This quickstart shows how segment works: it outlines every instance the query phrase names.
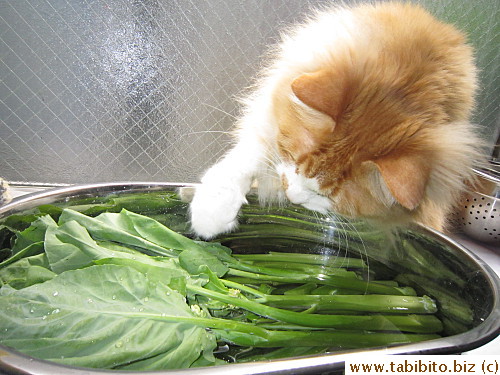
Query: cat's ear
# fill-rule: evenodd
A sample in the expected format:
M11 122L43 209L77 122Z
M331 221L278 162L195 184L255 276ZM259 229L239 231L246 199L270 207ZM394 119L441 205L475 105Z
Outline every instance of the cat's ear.
M345 103L346 89L346 77L331 70L321 70L311 73L305 73L294 79L291 86L293 92L298 99L305 104L331 117L336 123L338 118L341 114Z
M403 154L395 155L390 155L368 162L374 164L390 193L397 202L404 207L410 210L416 209L424 197L426 188L430 173L429 164L424 157L417 154Z

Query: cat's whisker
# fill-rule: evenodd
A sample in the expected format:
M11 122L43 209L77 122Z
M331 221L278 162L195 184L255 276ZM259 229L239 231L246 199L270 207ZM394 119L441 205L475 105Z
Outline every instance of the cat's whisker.
M367 281L369 284L370 280L370 264L367 247L364 240L362 236L359 232L355 224L351 222L348 226L352 228L353 230L358 236L361 243L361 248L362 246L363 253L360 253L360 257L365 260L365 261L367 265L367 273L366 271L367 277Z
M227 116L232 118L234 120L238 120L238 118L237 116L230 113L221 109L221 108L216 107L210 104L202 102L201 104L205 106L216 110Z
M336 213L332 211L329 211L328 214L329 219L334 223L335 227L335 233L337 234L339 242L343 241L346 236L346 234L344 231L344 226L342 221L341 221Z
M367 249L362 237L357 228L355 223L349 220L344 219L343 217L331 211L330 216L337 223L341 230L339 232L342 234L345 241L345 248L350 248L349 243L350 240L354 240L349 236L348 232L354 232L358 237L360 241L361 245L361 249L357 248L361 251L358 255L366 262L367 266L367 273L369 277L370 265ZM344 256L347 257L347 253L345 253ZM368 282L370 281L368 278Z
M192 135L205 134L210 134L215 133L220 134L231 135L231 132L227 131L219 130L205 130L201 131L191 132L181 134L180 136L183 137Z

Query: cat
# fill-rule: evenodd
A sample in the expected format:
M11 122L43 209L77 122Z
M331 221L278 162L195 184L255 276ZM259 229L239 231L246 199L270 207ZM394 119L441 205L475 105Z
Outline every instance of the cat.
M196 189L190 208L190 220L194 232L204 239L236 229L238 213L252 185L256 182L260 201L285 200L322 213L333 212L350 217L362 217L386 225L400 225L417 222L440 231L445 230L449 212L473 175L471 167L481 159L482 142L476 128L470 121L477 81L472 49L466 42L465 36L454 27L436 19L420 6L408 3L383 2L360 4L352 7L336 6L317 11L305 22L286 31L250 93L242 100L243 108L235 127L235 143L222 159L207 170Z

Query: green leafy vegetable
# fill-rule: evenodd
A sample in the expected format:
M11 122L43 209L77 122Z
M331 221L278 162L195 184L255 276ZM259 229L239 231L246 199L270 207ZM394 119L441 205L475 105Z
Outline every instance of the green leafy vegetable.
M0 342L35 357L75 366L130 370L156 370L225 364L225 354L214 356L217 346L230 345L231 357L245 360L327 352L331 350L410 343L437 338L443 328L435 301L419 289L420 296L409 284L415 285L415 280L406 274L399 277L403 285L394 280L378 280L366 260L359 257L363 243L380 240L380 235L369 231L362 243L357 238L352 241L353 251L350 256L325 255L270 251L264 254L233 254L227 246L193 240L160 223L186 221L178 207L186 208L173 194L156 199L112 197L107 200L83 200L71 208L44 206L26 216L14 215L3 221L3 238L14 238L9 258L0 263ZM242 233L225 236L228 244L238 238L263 234L286 241L290 237L325 245L318 232L327 222L310 220L304 211L283 208L271 216L244 208ZM456 320L463 325L468 323L467 309L460 317L445 315L445 323ZM123 208L142 205L151 217L140 215ZM381 254L374 259L385 266L392 264ZM441 292L432 287L433 297L445 302ZM343 234L354 237L358 229L352 227ZM419 266L426 267L425 258L419 257ZM167 206L173 213L161 213Z
M67 222L75 221L87 229L87 231L97 239L111 241L138 248L155 255L172 256L178 255L171 246L173 242L175 246L180 246L175 240L178 235L167 228L162 226L159 228L164 229L165 240L167 243L165 247L158 245L139 234L133 222L131 222L129 212L123 209L119 214L105 213L95 218L88 217L73 210L67 209L63 211L59 220L59 224L63 224ZM158 235L157 231L157 227L146 226L145 231L148 237L152 237L156 239ZM109 223L113 220L117 227ZM170 241L173 234L173 241Z
M0 328L3 344L21 349L28 355L70 365L111 368L163 354L162 368L188 367L201 357L210 358L216 345L215 337L204 329L186 322L162 322L162 314L188 318L194 316L182 295L162 283L149 281L145 275L131 268L112 265L99 265L65 272L51 280L16 291L2 297L0 308ZM151 314L159 319L150 319Z

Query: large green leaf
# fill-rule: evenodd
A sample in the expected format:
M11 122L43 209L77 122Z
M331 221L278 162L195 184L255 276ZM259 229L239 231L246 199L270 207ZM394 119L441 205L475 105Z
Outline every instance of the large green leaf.
M131 215L128 211L122 210L119 214L115 213L104 213L95 218L90 217L70 209L65 209L59 219L59 225L74 221L85 227L94 239L105 240L111 241L136 247L144 250L151 255L175 256L178 254L171 249L178 249L180 245L176 238L181 237L187 239L186 243L194 242L178 234L163 226L154 220L135 214ZM158 244L150 240L150 238L156 241L163 236L165 236L163 244ZM169 237L173 234L174 240L170 242ZM139 228L142 226L146 228Z
M0 269L5 267L23 258L28 257L42 253L44 250L44 246L43 242L47 228L51 226L58 226L55 222L48 214L37 219L26 229L17 233L15 242L12 248L12 256L4 261L0 263Z
M145 239L153 243L163 247L182 251L182 250L193 247L198 247L196 242L180 234L173 231L152 218L134 213L124 209L119 213L104 213L98 216L96 220L127 232Z
M112 252L105 248L98 245L89 235L85 228L73 220L58 227L52 227L48 228L45 236L45 251L50 264L50 268L57 273L80 268L86 266L94 260L109 257Z
M56 274L50 270L49 264L45 254L44 253L20 259L8 265L0 270L0 285L9 285L15 289L19 289L39 283L52 279Z
M51 226L57 226L56 222L49 215L45 215L38 218L38 219L31 223L30 227L18 233L17 236L16 241L12 249L13 255L20 251L32 244L40 242L44 240L45 233L47 228Z
M29 257L34 255L41 254L44 250L44 245L43 241L32 243L21 250L17 251L16 254L7 259L0 263L0 269L1 269L13 263L26 257Z
M202 248L190 248L181 252L178 259L181 266L185 269L191 274L196 275L204 272L205 268L207 267L218 276L220 277L227 273L228 267L221 262L216 256Z
M0 330L3 344L21 350L28 355L74 366L110 368L146 360L143 364L149 369L189 367L203 356L205 360L212 358L210 354L216 345L214 336L203 328L186 322L180 323L161 321L163 315L189 318L193 315L183 296L162 283L149 280L141 273L129 267L113 265L99 265L77 270L64 272L53 279L21 290L12 291L0 297Z
M86 229L75 221L70 221L60 226L48 228L45 239L45 250L52 271L59 273L88 266L92 264L106 264L125 265L147 274L150 280L160 280L180 291L184 291L185 280L189 278L189 273L179 266L177 259L164 257L151 257L129 248L105 241L96 242L90 236ZM176 279L184 281L179 284Z
M181 267L175 259L161 259L156 260L152 258L146 259L140 257L133 259L115 257L111 258L104 258L94 261L93 263L98 265L107 264L111 264L131 267L145 274L150 281L159 281L186 296L186 283L189 282L191 284L200 286L207 283L207 278L204 274L197 277L191 277L188 272Z

